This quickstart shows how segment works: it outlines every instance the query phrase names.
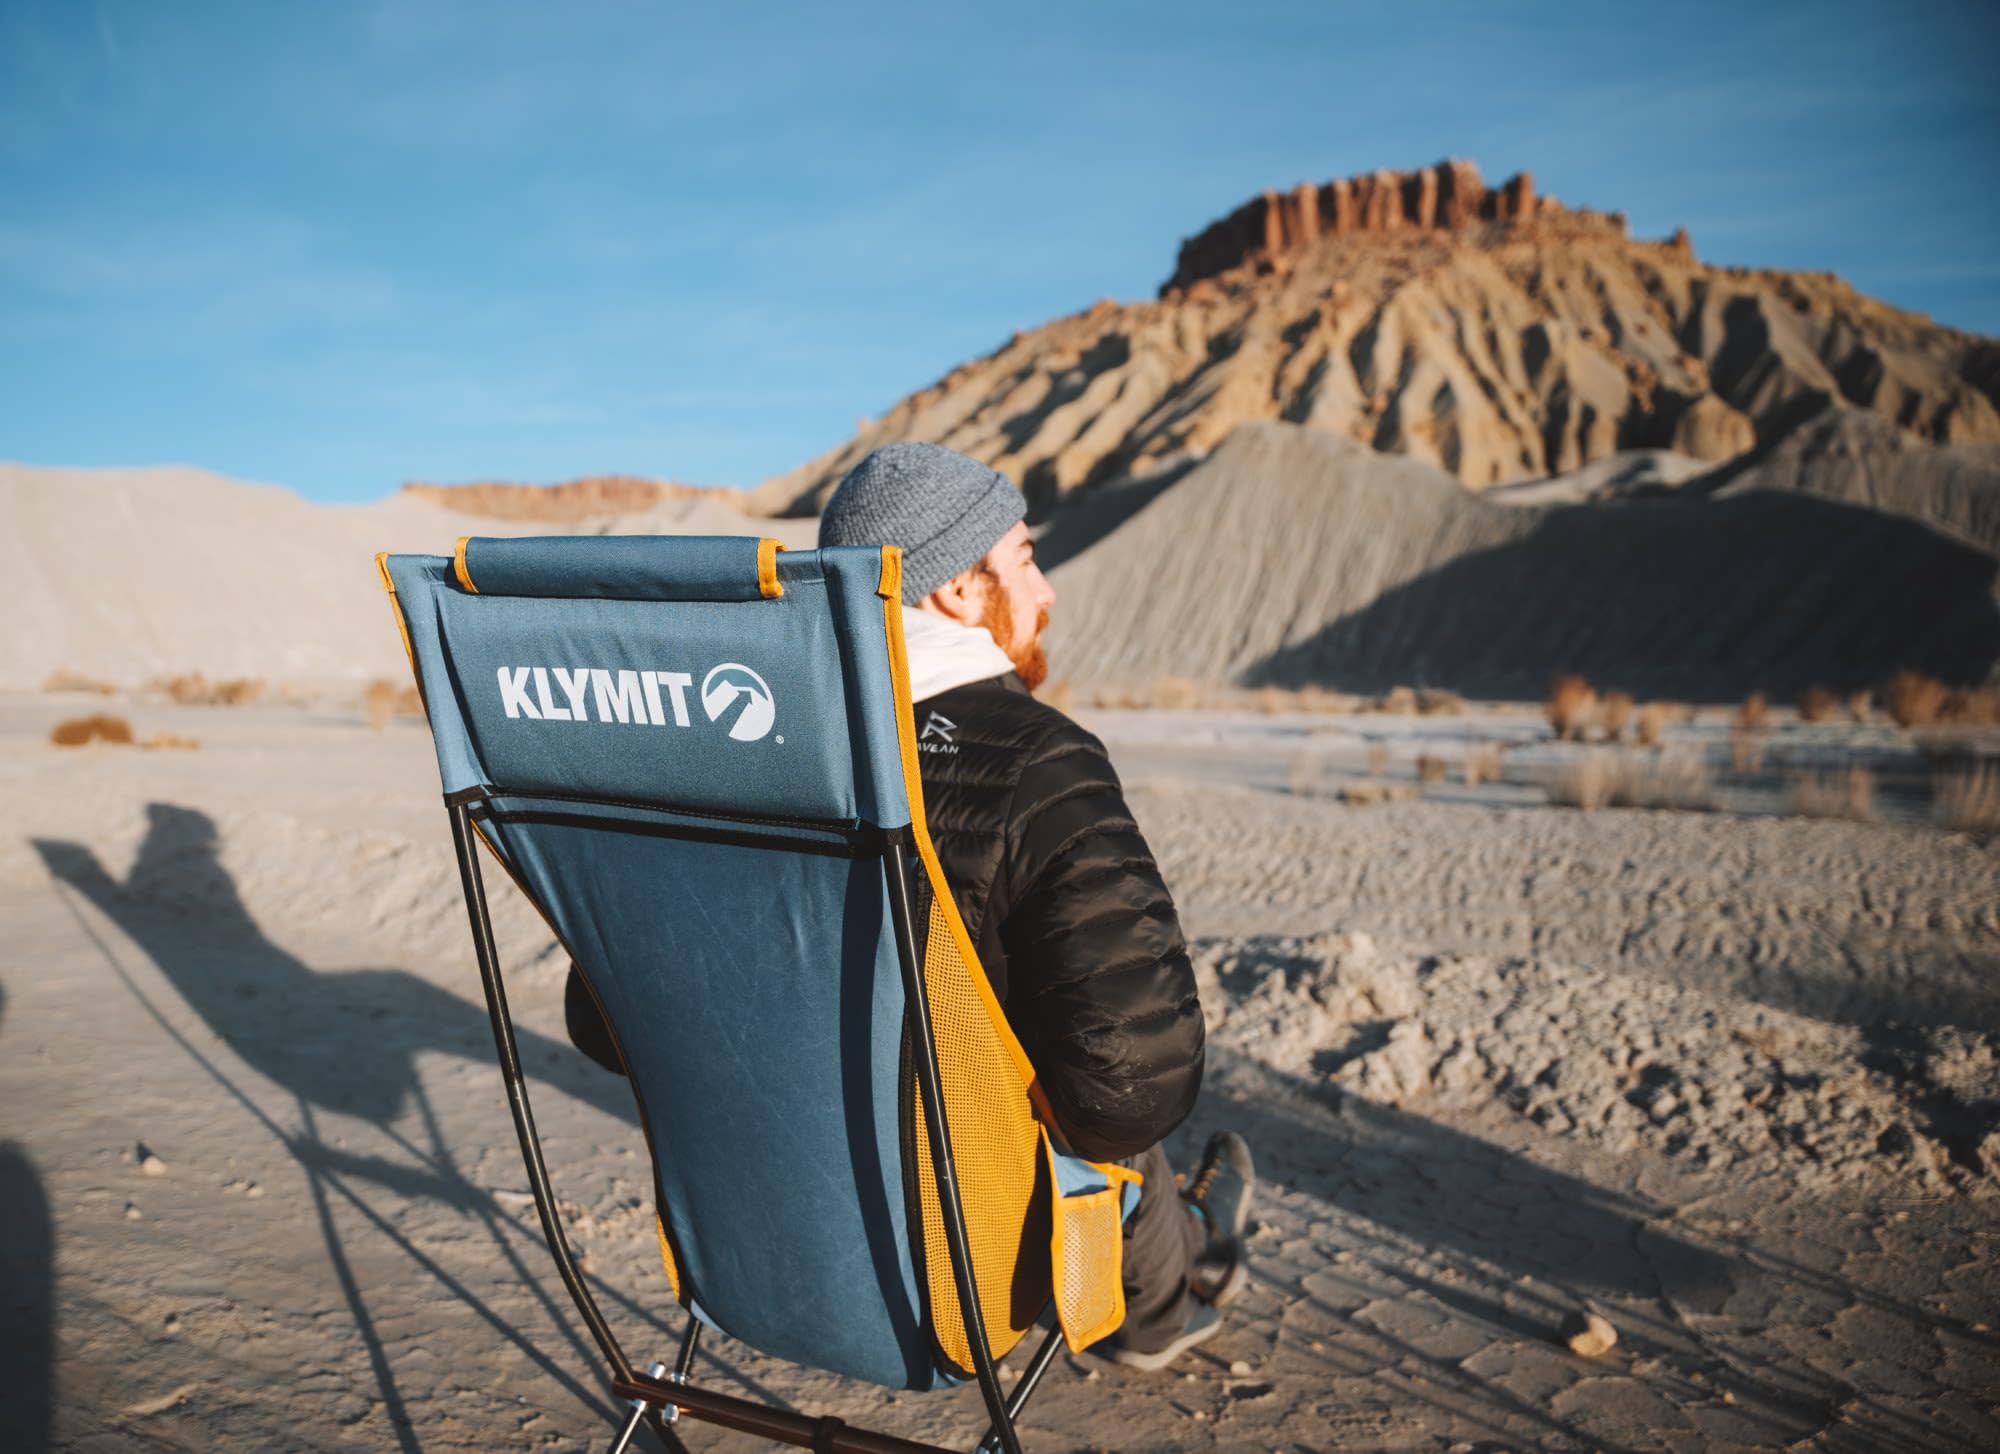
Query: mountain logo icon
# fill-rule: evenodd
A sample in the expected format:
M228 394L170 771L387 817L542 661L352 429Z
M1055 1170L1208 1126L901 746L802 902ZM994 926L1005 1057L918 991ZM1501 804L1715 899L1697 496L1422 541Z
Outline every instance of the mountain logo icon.
M699 695L706 715L711 722L727 722L728 736L734 740L746 742L759 740L769 733L775 721L775 705L769 686L758 673L740 663L726 662L711 669L703 679Z

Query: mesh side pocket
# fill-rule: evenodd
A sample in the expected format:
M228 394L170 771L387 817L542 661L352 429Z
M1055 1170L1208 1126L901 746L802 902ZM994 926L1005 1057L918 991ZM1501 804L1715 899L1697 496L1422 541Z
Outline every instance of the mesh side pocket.
M1077 1353L1115 1330L1123 1321L1125 1312L1121 1281L1122 1225L1119 1213L1120 1190L1113 1186L1097 1192L1058 1198L1053 1219L1052 1254L1058 1270L1056 1284L1057 1311L1069 1349Z
M1043 1144L1055 1188L1051 1219L1051 1252L1056 1310L1068 1349L1077 1353L1116 1330L1125 1319L1125 1305L1122 1287L1123 1193L1126 1182L1139 1183L1139 1175L1117 1165L1087 1164L1094 1176L1090 1188L1064 1191L1055 1148L1044 1131Z

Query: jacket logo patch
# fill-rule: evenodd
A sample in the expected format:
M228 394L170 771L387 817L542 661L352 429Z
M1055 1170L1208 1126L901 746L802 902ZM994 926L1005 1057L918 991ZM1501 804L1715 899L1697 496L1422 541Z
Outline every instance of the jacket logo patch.
M934 710L928 712L920 731L917 746L920 753L942 755L956 755L960 750L954 739L958 724Z

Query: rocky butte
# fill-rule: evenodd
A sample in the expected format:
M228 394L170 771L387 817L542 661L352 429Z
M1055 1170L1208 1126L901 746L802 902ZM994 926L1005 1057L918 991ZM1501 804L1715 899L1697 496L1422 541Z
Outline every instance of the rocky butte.
M1813 416L1835 407L1868 412L1916 440L1942 444L2000 440L2000 344L1880 303L1829 274L1716 267L1698 260L1684 232L1656 242L1630 238L1623 214L1568 207L1538 194L1526 172L1490 189L1470 161L1446 161L1413 172L1385 172L1263 193L1187 239L1158 298L1122 304L1107 300L1014 337L895 404L844 444L759 488L752 500L767 513L811 513L844 471L870 449L899 438L939 442L974 455L1015 478L1041 508L1084 488L1150 478L1204 458L1242 423L1274 420L1326 432L1440 467L1474 490L1567 472L1624 450L1663 449L1718 463L1770 445Z
M1623 216L1570 212L1551 199L1536 199L1531 173L1519 172L1497 189L1487 189L1475 164L1461 160L1447 160L1410 173L1385 170L1323 184L1303 183L1290 193L1268 191L1182 243L1176 271L1160 291L1164 297L1245 264L1276 259L1306 247L1323 236L1391 232L1402 228L1452 230L1480 223L1509 223L1535 217L1539 210L1595 221L1624 236Z

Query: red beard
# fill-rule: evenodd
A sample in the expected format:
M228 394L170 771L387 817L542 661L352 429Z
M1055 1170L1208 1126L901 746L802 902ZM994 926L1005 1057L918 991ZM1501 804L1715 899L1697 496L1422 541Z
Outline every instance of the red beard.
M1014 639L1012 624L1015 618L1012 598L995 573L985 573L988 589L980 623L1009 658L1016 673L1032 692L1047 678L1048 666L1041 638L1049 621L1046 609L1039 613L1034 626L1023 642Z

